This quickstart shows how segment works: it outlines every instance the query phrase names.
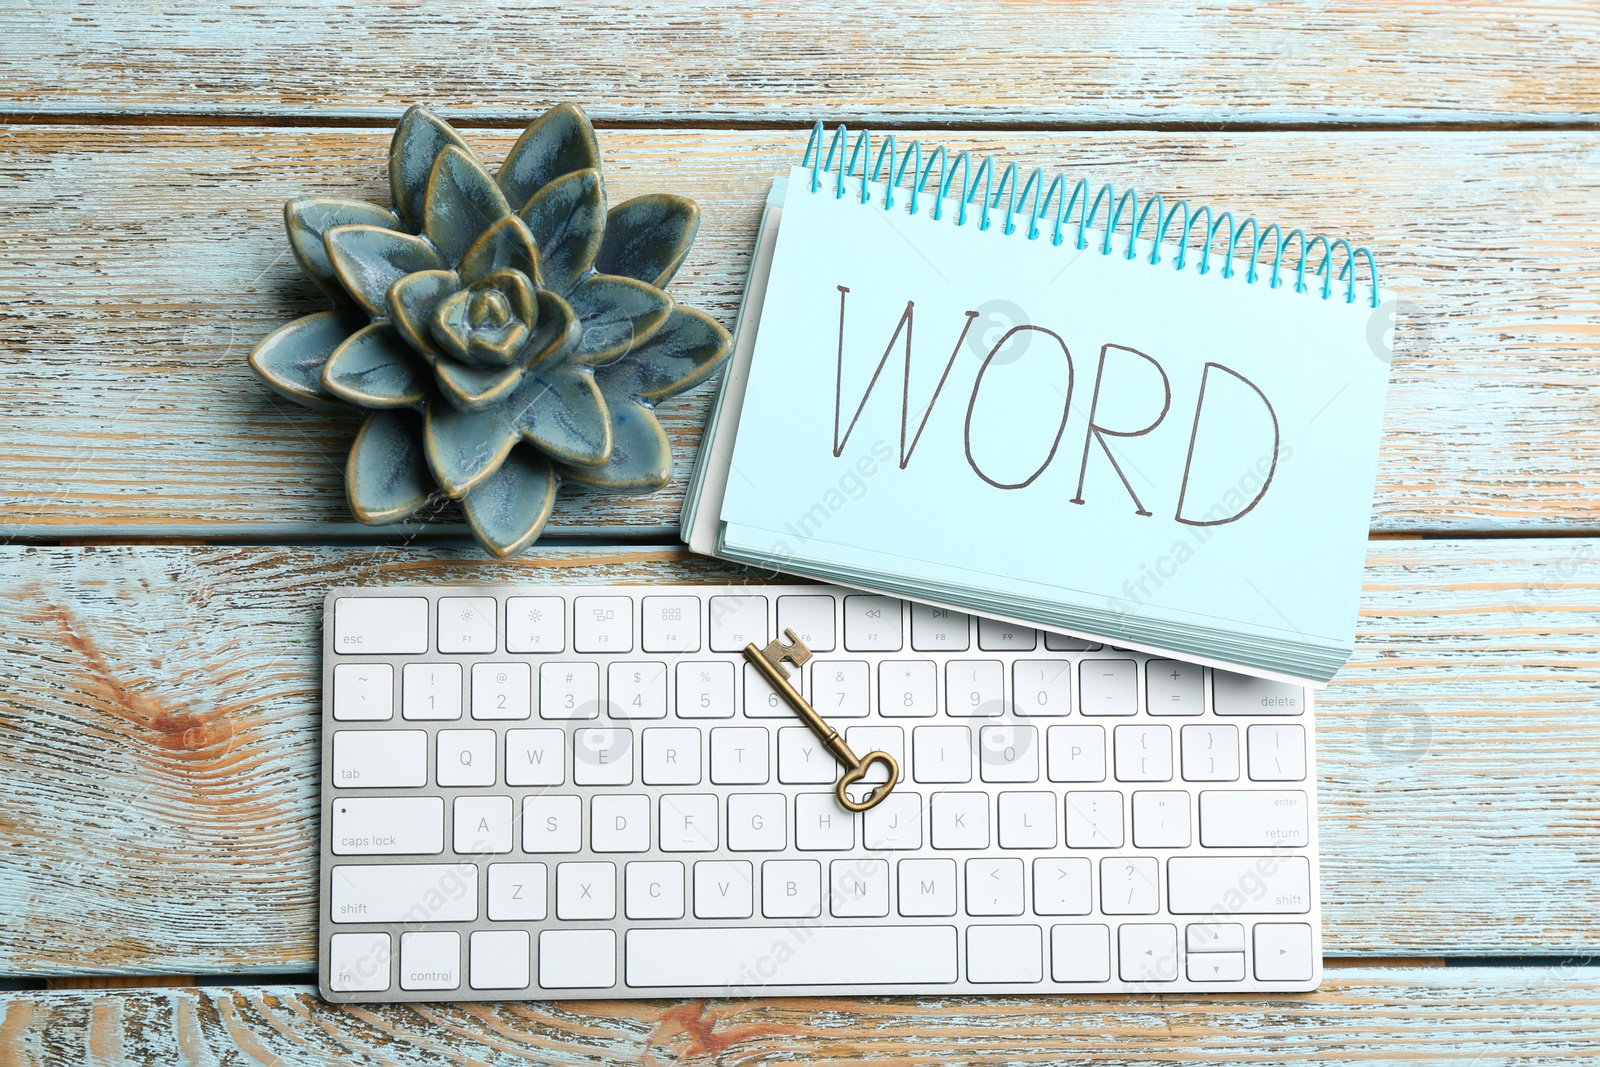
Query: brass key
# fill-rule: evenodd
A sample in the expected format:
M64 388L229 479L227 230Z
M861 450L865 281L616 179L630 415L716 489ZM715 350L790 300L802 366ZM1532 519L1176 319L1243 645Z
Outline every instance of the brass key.
M847 769L836 785L835 793L840 805L853 812L866 811L877 805L892 791L899 774L898 762L887 752L876 750L858 758L838 732L831 728L794 687L782 662L786 658L798 670L813 654L791 628L785 631L790 644L776 638L763 649L750 642L743 650L746 659L755 665L836 758ZM887 781L873 787L861 802L849 798L847 788L861 780L875 764L882 764L888 772Z

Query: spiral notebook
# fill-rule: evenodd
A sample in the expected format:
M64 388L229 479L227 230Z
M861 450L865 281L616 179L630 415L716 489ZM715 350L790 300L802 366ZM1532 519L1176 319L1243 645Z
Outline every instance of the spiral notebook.
M683 514L684 538L696 552L1277 679L1323 686L1352 653L1395 311L1369 251L1341 240L1059 176L840 129L829 140L818 125L800 164L774 180L759 232L732 355L691 482Z

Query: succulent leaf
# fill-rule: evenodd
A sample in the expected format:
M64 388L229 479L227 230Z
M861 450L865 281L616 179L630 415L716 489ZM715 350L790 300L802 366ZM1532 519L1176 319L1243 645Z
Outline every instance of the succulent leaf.
M439 154L446 146L453 146L471 157L471 149L448 124L420 105L414 105L403 114L392 139L389 154L389 168L392 202L400 218L412 233L421 229L423 216L425 194L431 172Z
M354 405L370 409L418 407L427 395L426 366L398 333L387 323L379 321L357 331L335 350L322 371L321 384L329 393Z
M460 280L454 272L446 270L427 270L407 275L393 284L386 295L386 308L394 326L411 346L431 361L439 354L439 347L431 335L432 317L439 303L460 290Z
M520 434L512 419L514 409L507 405L480 412L461 412L438 395L428 402L424 426L423 443L429 466L439 487L452 499L459 499L497 469L518 439Z
M699 208L693 200L668 194L648 194L624 202L611 209L606 220L604 237L594 263L597 272L636 279L660 288L667 286L692 246L699 227Z
M497 174L497 182L511 204L522 205L551 182L576 170L598 169L600 165L599 149L593 129L583 111L575 105L568 103L550 109L525 130L511 150Z
M529 199L520 212L537 244L545 285L558 292L566 293L592 264L602 242L606 212L603 185L599 170L590 168L567 174L547 184Z
M321 373L332 354L350 335L362 326L361 318L348 312L335 310L316 313L292 321L272 332L254 347L248 356L249 363L259 376L278 393L305 406L326 408L343 406L321 386Z
M497 558L506 558L524 549L537 538L551 514L559 479L549 462L531 447L522 446L514 449L497 471L469 493L463 501L463 511L476 539Z
M417 414L407 411L378 411L369 415L352 448L346 467L346 493L352 512L359 521L368 524L383 524L401 519L414 512L425 503L432 488L420 439L421 424Z
M610 419L591 368L567 362L548 367L526 383L506 406L516 412L522 435L555 461L580 466L597 466L608 461L612 447Z
M627 395L653 404L691 389L719 369L732 346L731 336L722 325L701 310L675 305L662 326L624 359L596 369L596 376L606 396Z
M666 319L673 305L671 297L649 284L632 279L596 273L581 281L567 295L567 299L581 321L583 333L578 347L572 358L592 366L600 365L619 358L650 336Z
M555 293L542 289L536 294L538 309L537 324L527 342L522 355L523 365L530 370L562 360L575 349L581 336L581 325L576 313L568 303Z
M324 243L339 280L367 313L375 318L383 316L389 288L406 275L419 271L439 270L444 266L432 245L422 238L397 231L369 225L348 225L329 228L324 235Z
M399 225L392 211L361 201L332 197L306 196L291 199L284 204L285 225L292 251L304 272L340 305L352 305L354 301L339 279L323 242L324 233L333 226L361 224L393 229Z
M669 442L653 411L648 405L627 397L619 397L607 404L611 422L612 449L607 463L594 467L561 466L559 470L563 477L607 491L628 493L653 491L667 484L671 476L671 454Z
M498 368L477 367L447 359L438 362L433 366L442 394L454 407L464 412L481 411L493 407L509 395L522 381L527 371L520 365Z
M534 284L540 283L540 263L533 236L524 222L514 214L501 219L490 226L464 254L457 268L461 280L470 285L493 273L508 270L518 271Z
M467 151L448 145L441 150L429 178L423 205L423 231L447 264L457 264L477 240L495 223L510 215L511 211L497 185L479 163Z

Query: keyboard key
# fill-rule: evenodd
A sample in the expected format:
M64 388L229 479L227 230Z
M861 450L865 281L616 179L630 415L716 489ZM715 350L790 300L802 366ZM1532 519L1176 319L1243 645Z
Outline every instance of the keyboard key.
M388 798L340 797L332 802L331 850L336 856L435 854L443 851L444 801L438 797L406 797Z
M833 793L802 793L795 797L795 842L798 849L808 851L825 851L846 850L854 846L854 815L840 807Z
M1051 930L1052 980L1059 982L1104 982L1110 979L1109 929L1104 925L1092 924L1054 925Z
M1003 694L1004 665L998 660L952 660L946 664L946 711L951 717L998 717L1006 711Z
M702 731L695 728L652 728L643 731L642 781L649 785L694 785L702 782L701 749Z
M766 597L757 595L736 595L732 596L714 596L709 599L710 645L713 652L740 652L748 643L763 646L769 641Z
M1207 790L1200 793L1200 837L1202 845L1208 847L1299 847L1309 844L1309 798L1304 791L1253 791Z
M1020 915L1023 911L1024 889L1024 867L1021 859L1010 857L995 858L975 858L966 860L966 910L969 915L980 916Z
M337 721L379 721L392 719L393 713L393 669L389 664L366 663L339 663L333 669L333 718ZM456 696L459 702L459 685Z
M1204 713L1203 667L1171 660L1152 659L1146 663L1146 682L1148 710L1150 715L1197 716Z
M408 720L456 720L462 716L462 694L463 672L460 664L406 664L402 671L402 716Z
M928 660L888 660L879 664L879 713L885 717L932 717L938 712L936 664Z
M1013 664L1014 708L1019 716L1064 716L1070 713L1070 699L1072 664L1070 660L1018 660Z
M494 729L439 729L438 734L438 785L494 785Z
M488 918L493 921L544 921L547 913L547 869L545 863L493 863L488 866L488 881L487 906Z
M433 922L470 922L477 918L477 865L467 863L346 865L333 867L331 871L331 918L334 923L375 923L411 921L417 915L424 915Z
M883 596L856 595L846 597L844 607L845 648L849 651L891 652L903 649L902 620L902 601L896 598Z
M665 919L681 919L685 913L684 894L685 871L683 863L676 861L637 861L627 863L625 870L625 906L627 917L632 920Z
M927 783L964 783L972 780L972 732L967 726L920 726L913 729L913 751L912 772L915 781Z
M1234 725L1197 725L1183 726L1181 733L1183 777L1189 781L1236 781L1239 776L1238 730Z
M472 687L471 705L472 717L481 720L504 719L528 719L532 713L532 678L530 665L523 662L506 663L477 663L473 665L471 677Z
M836 647L835 620L835 598L830 595L784 596L778 598L777 607L778 614L777 633L781 637L786 629L793 630L813 653L833 652Z
M497 607L494 597L443 597L438 600L437 645L438 652L448 654L473 653L491 653L497 650Z
M646 596L641 600L642 632L642 648L647 653L697 653L701 646L700 600L697 596Z
M710 730L711 779L714 784L766 784L770 778L768 750L770 731L763 727L721 727Z
M954 916L956 909L956 862L952 859L938 858L934 859L902 859L898 865L899 894L898 899L899 914L906 916Z
M1106 779L1105 728L1097 726L1050 726L1047 732L1048 778L1054 782L1100 782Z
M574 651L581 653L624 653L633 651L633 601L628 596L580 596L574 598Z
M1041 981L1043 976L1043 935L1040 927L1032 925L1014 925L998 926L974 925L967 929L967 978L972 983L1028 983Z
M750 861L699 861L694 864L694 912L697 918L749 918L753 911L753 868Z
M1186 973L1189 980L1195 982L1223 982L1242 981L1246 975L1244 952L1212 952L1201 954L1190 954L1187 959Z
M539 678L539 713L541 718L548 720L569 720L592 719L600 716L598 663L590 662L547 662L540 665Z
M922 826L923 799L920 794L897 791L863 814L863 845L870 850L903 850L921 848L923 843Z
M912 632L912 649L919 651L966 651L969 647L969 615L925 604L913 603L910 607Z
M506 651L514 653L551 653L565 651L565 601L560 597L509 597L506 602Z
M1082 714L1096 716L1131 716L1137 712L1137 666L1135 661L1114 659L1085 659L1079 664L1080 686L1080 703Z
M1066 843L1069 848L1121 848L1123 843L1123 821L1122 794L1117 792L1075 791L1066 793L1065 802L1066 828Z
M577 852L582 848L581 820L582 803L580 798L576 796L534 795L523 799L523 851L532 854Z
M1256 923L1254 930L1254 949L1256 978L1261 981L1288 982L1310 981L1313 972L1312 933L1310 925L1301 923Z
M545 989L588 988L608 988L616 984L616 933L611 930L547 930L541 932L539 938L539 985Z
M336 933L329 938L329 986L335 992L381 992L390 988L390 936L384 932L369 933Z
M727 845L731 851L780 851L787 845L787 798L782 794L765 793L761 794L733 794L728 797L728 816Z
M1242 924L1225 923L1221 924L1189 924L1186 929L1187 950L1191 953L1243 953L1245 946L1244 928Z
M565 862L556 865L556 915L561 920L604 920L615 918L616 865L607 861Z
M633 730L608 727L580 729L573 732L573 781L579 785L627 785L633 782Z
M980 849L989 847L989 797L986 793L942 792L933 795L931 802L931 840L933 847L941 849Z
M778 730L778 781L788 784L830 784L837 778L842 770L838 762L813 731L806 727L783 727Z
M1311 888L1309 860L1303 856L1231 856L1177 856L1168 860L1168 905L1171 913L1220 916L1261 913L1304 914L1310 910Z
M1181 791L1140 791L1134 793L1132 808L1134 845L1139 848L1181 848L1190 845L1189 793Z
M420 730L340 730L333 733L333 785L342 788L403 788L424 786L427 780L427 734Z
M907 766L903 728L896 726L849 726L844 732L846 743L859 757L873 751L885 751L894 758L900 771L897 781L904 781ZM864 786L882 783L887 780L887 771L880 763L873 766L860 781Z
M428 644L428 601L421 597L340 597L335 599L333 616L334 636L333 646L336 654L378 655L382 654L411 655L426 653Z
M1119 975L1124 982L1170 982L1178 978L1178 957L1176 928L1168 924L1123 924L1118 931Z
M953 983L957 977L957 930L949 926L851 926L635 929L626 934L626 982L632 988L731 986L752 992L752 976L757 975L772 985L838 985L845 986ZM773 954L774 944L786 946L789 952Z
M660 797L658 833L661 851L669 852L714 851L719 845L718 796L711 794L667 794Z
M648 796L640 794L596 795L591 802L591 848L596 853L648 851L650 845L650 820L651 802Z
M1250 725L1247 734L1250 778L1255 781L1303 781L1306 776L1306 749L1304 728L1297 724L1289 725Z
M1044 636L1046 650L1059 652L1066 651L1098 651L1103 648L1103 644L1065 634L1048 631L1041 631Z
M458 797L454 802L453 849L459 855L472 855L510 853L513 846L513 804L510 796Z
M1033 897L1034 911L1041 915L1087 915L1091 912L1092 889L1092 862L1085 857L1037 858L1033 866Z
M863 718L869 715L870 687L870 665L863 661L814 661L811 673L813 692L811 698L814 708L828 720L839 718Z
M1173 778L1171 729L1164 725L1127 725L1115 727L1115 776L1119 781L1136 782L1154 782L1169 781Z
M1217 715L1293 716L1303 714L1305 705L1304 690L1300 687L1214 669L1213 674L1213 705Z
M518 990L527 988L530 983L530 964L531 942L528 932L519 930L476 931L469 937L469 984L474 989L503 989Z
M409 990L449 990L460 986L460 965L461 947L459 934L452 931L408 931L401 934L400 973L400 987Z
M565 780L565 733L558 729L513 729L506 731L506 785L518 786L561 785Z
M677 669L676 715L685 719L714 718L730 718L735 714L734 699L735 672L733 663L725 661L679 662Z
M1109 857L1101 860L1101 912L1110 915L1135 914L1155 914L1159 909L1160 897L1159 890L1158 859L1147 856Z
M775 688L760 669L749 662L743 664L744 694L744 715L749 718L777 719L792 719L796 713L786 698ZM785 670L790 670L789 683L804 696L805 692L803 673L794 671L786 664Z
M978 637L979 649L987 651L1033 651L1037 646L1038 631L1031 628L1014 623L980 617L978 621Z
M621 719L661 719L667 715L667 700L666 689L667 667L665 663L651 661L625 662L611 663L608 669L608 712L611 717Z
M979 749L981 778L987 782L1016 783L1035 783L1039 777L1039 730L1032 726L1003 725L981 727Z
M1052 848L1059 843L1056 813L1056 794L1051 792L1002 792L998 799L999 846L1006 849Z
M821 913L821 864L814 860L769 860L762 864L762 914L768 918L808 918L819 917Z
M887 860L854 858L847 860L835 860L830 863L830 913L837 917L882 917L888 915L889 897L889 869Z

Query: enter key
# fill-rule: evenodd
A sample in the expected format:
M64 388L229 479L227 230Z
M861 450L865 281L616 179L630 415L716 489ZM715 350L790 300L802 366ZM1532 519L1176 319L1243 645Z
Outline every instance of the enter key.
M1309 844L1308 818L1309 802L1305 791L1213 790L1202 792L1200 798L1200 837L1202 845L1208 847L1299 847Z

